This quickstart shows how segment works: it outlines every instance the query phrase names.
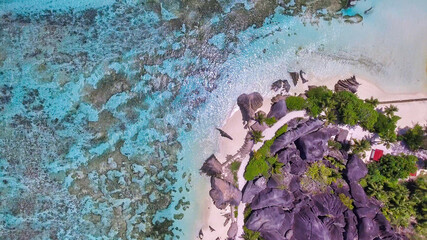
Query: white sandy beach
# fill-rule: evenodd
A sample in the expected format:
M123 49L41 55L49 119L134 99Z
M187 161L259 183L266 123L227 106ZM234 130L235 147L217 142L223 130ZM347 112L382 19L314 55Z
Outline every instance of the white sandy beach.
M215 155L221 163L226 162L226 155L234 155L244 143L244 139L248 130L243 128L242 117L240 110L236 110L230 114L222 129L233 137L232 141L228 139L219 137L219 150ZM215 207L209 196L209 200L205 203L203 218L201 221L201 228L204 234L204 239L211 240L215 240L219 237L222 240L227 238L227 233L230 223L225 226L223 224L225 220L223 215L230 212L229 207L225 210L220 210ZM392 104L400 108L396 114L402 118L397 122L398 128L402 128L415 125L416 123L427 124L427 101L415 102L400 103ZM423 98L427 97L427 93L414 93L406 94L386 92L371 82L358 78L356 79L361 85L357 93L360 98L365 99L372 96L380 101L400 100L405 99ZM289 113L272 127L263 131L264 140L270 139L274 135L275 131L291 119L297 117L302 117L305 113L302 111ZM242 189L245 183L243 176L244 170L249 159L248 155L242 162L238 175L239 188ZM243 216L244 204L239 204L238 219L237 219L239 227L238 236L242 235ZM359 139L366 134L362 129L358 128L350 132L349 138L355 138ZM268 113L271 104L271 99L265 96L263 105L260 110ZM298 88L291 88L292 94L302 92L308 87L299 83ZM336 81L329 81L325 84L332 90ZM260 147L262 143L258 143L254 147L255 150ZM216 231L209 231L210 225ZM379 105L380 108L389 105ZM210 189L206 189L207 196ZM381 149L381 146L374 146Z

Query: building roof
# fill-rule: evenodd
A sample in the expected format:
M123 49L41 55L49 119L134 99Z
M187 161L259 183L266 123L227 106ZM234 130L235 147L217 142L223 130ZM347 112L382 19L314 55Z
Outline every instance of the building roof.
M371 159L375 161L379 161L380 159L383 155L383 150L377 149L373 149L371 155Z

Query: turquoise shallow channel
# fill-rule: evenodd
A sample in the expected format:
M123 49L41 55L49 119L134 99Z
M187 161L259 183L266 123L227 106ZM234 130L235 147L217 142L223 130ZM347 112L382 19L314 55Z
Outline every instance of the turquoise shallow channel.
M157 1L152 0L0 0L0 239L194 239L198 230L209 179L200 176L199 169L203 161L218 148L216 126L220 126L232 110L238 95L245 92L257 91L264 95L270 94L270 83L285 76L289 70L300 69L318 77L312 84L321 84L323 80L356 74L372 81L386 90L404 92L427 91L427 0L377 0L358 1L354 7L344 8L342 0L321 1L289 0L278 1L208 0Z

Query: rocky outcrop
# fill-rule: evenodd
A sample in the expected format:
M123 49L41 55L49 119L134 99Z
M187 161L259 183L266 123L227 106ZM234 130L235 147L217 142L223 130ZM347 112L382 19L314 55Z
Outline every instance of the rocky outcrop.
M357 182L364 177L365 177L368 172L368 170L366 166L360 158L356 155L352 155L349 161L348 162L345 170L344 173L349 181L352 182Z
M303 70L302 70L301 69L299 73L303 84L307 83L309 81L304 77L305 73Z
M264 177L260 177L260 178L250 181L248 181L243 189L243 193L242 200L243 203L248 203L252 202L252 201L255 196L256 195L267 187L267 182L265 178Z
M274 142L270 148L270 151L271 155L274 155L279 151L302 136L315 131L319 129L323 124L324 123L320 120L316 119L314 120L310 120L306 122L299 125L296 129L290 130L283 134L277 138L276 138Z
M277 120L278 120L285 116L287 112L287 108L285 100L280 100L276 102L271 106L271 107L270 111L267 116L267 118L271 118L273 117Z
M204 173L209 176L219 176L222 172L222 165L217 159L213 153L207 160L206 159L200 170Z
M232 222L228 231L227 230L227 235L229 238L233 238L233 240L236 236L238 231L238 227L237 222Z
M284 209L288 209L292 207L293 207L293 203L292 203L294 199L292 194L288 191L274 188L267 188L256 195L253 200L250 206L252 210L256 210L261 209L268 207L280 207Z
M340 129L338 134L335 138L335 142L336 141L342 144L346 144L347 143L347 139L346 141L349 132L347 131L349 130L341 129Z
M257 92L252 92L254 93L246 94L242 94L238 97L237 102L242 114L243 120L244 121L246 122L254 118L255 111L262 106L263 102L263 99L261 95Z
M353 77L344 80L340 80L335 84L335 88L334 86L336 92L342 91L346 91L354 93L356 93L358 88L360 84L357 81L354 75Z
M271 90L278 92L279 91L283 93L285 91L286 93L289 92L289 91L291 87L288 81L289 80L278 80L274 82L273 82L271 86Z
M298 72L289 72L290 75L294 85L295 87L297 84L299 79L299 75Z
M216 207L220 209L224 209L229 204L236 206L238 205L241 200L242 196L242 195L238 188L237 188L230 183L223 180L215 177L211 177L211 188L212 188L209 193Z
M334 135L338 134L338 129L334 128L324 128L315 132L302 136L296 141L296 145L301 153L301 158L307 161L312 162L322 159L327 151L328 147L328 140Z

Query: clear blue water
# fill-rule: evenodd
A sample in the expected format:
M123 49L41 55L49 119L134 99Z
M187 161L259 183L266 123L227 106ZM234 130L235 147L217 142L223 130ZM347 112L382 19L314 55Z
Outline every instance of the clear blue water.
M300 1L286 1L280 6L265 0L263 5L252 1L173 1L61 1L0 0L0 239L193 239L200 225L201 211L208 185L207 179L200 176L198 169L205 158L217 149L216 140L218 136L213 127L221 125L234 106L236 97L243 92L257 91L269 96L269 84L275 80L285 78L287 71L303 69L308 73L318 77L310 83L317 84L354 74L369 79L389 91L426 91L427 31L427 2L422 0L410 1L361 1L353 8L336 12L338 6L299 6ZM363 16L363 21L355 24L345 22L345 16Z

